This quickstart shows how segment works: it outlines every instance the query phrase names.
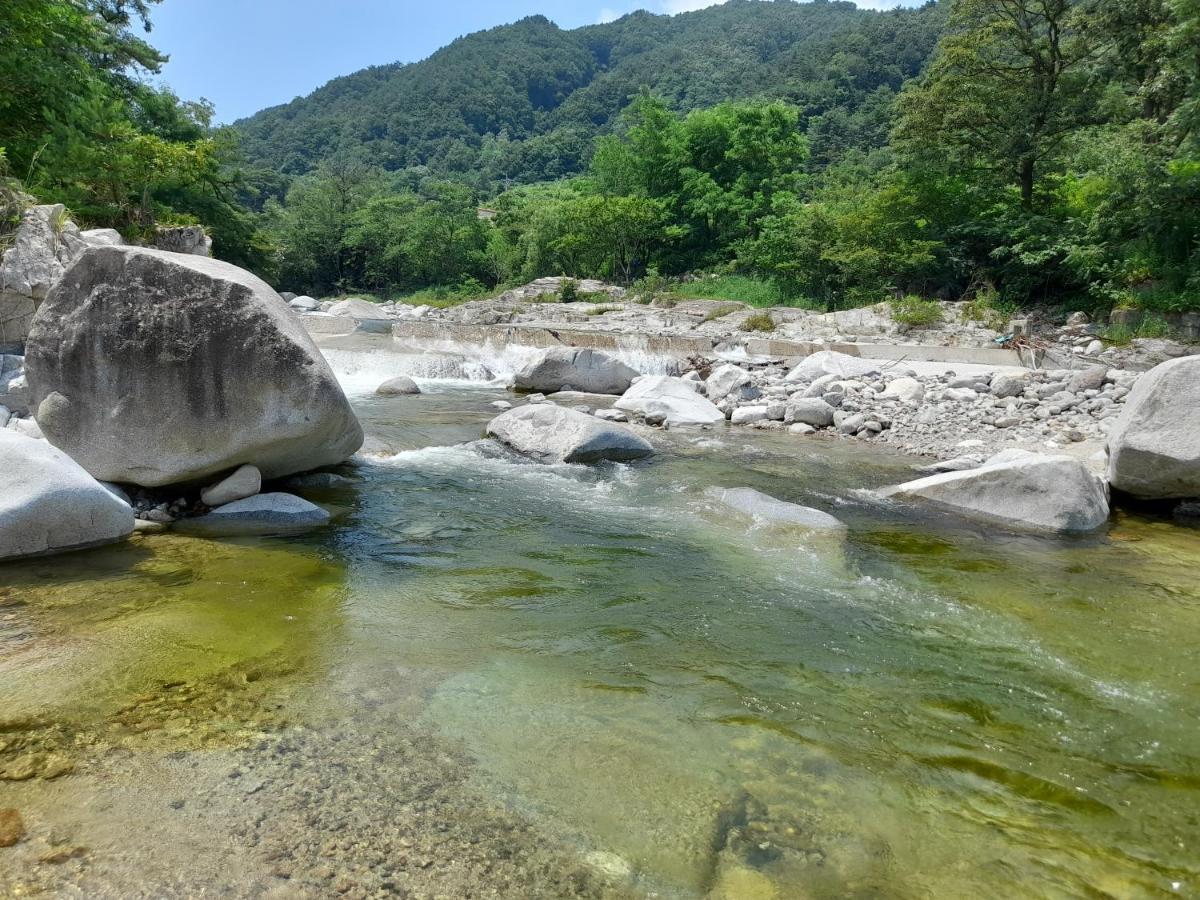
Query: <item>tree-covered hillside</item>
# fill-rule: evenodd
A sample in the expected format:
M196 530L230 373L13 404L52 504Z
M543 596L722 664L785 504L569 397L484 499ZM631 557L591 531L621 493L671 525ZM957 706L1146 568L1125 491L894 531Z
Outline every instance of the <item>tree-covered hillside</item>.
M680 112L735 99L783 99L800 107L803 123L819 118L814 160L824 162L847 146L880 146L886 141L892 97L924 64L936 44L945 12L936 6L883 13L860 10L851 2L733 1L676 18L638 12L611 23L564 31L541 16L463 37L418 64L374 67L334 80L307 97L262 112L237 124L248 160L285 175L304 174L334 155L358 151L363 161L391 171L425 167L430 174L464 180L481 188L554 178L583 170L591 154L593 137L610 129L633 95L646 86Z

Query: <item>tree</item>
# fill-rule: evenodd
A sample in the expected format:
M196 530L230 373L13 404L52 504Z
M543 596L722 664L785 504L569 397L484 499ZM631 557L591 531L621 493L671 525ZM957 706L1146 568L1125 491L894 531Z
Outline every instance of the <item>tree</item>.
M1088 27L1091 5L1083 0L956 0L948 29L924 78L908 86L901 96L895 139L909 159L919 164L954 167L960 171L992 172L1004 183L1018 185L1023 207L1034 208L1040 171L1060 153L1064 141L1075 129L1101 121L1099 100L1102 83L1091 75L1101 47L1097 33Z

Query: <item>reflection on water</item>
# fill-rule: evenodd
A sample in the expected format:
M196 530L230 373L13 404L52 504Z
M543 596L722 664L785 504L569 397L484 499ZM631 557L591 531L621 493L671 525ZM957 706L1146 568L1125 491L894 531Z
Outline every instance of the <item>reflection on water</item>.
M404 708L463 746L478 763L475 782L643 891L683 897L1145 896L1195 893L1200 832L1200 587L1200 534L1125 516L1105 535L1059 541L1004 534L865 503L855 491L904 476L907 461L859 446L747 432L657 433L661 455L650 463L595 469L515 464L447 445L477 439L499 390L435 385L423 397L359 398L365 424L391 451L358 471L357 484L311 496L353 510L329 534L307 541L212 544L169 537L6 570L0 597L0 679L6 687L5 719L77 720L118 715L147 689L255 670L264 697L276 691L281 720L346 718L366 743L401 739L344 709L346 698L369 696L382 710L422 685L420 703ZM830 511L850 525L846 544L835 546L715 510L703 493L710 486L748 486ZM171 708L174 735L238 713L213 714L210 689Z

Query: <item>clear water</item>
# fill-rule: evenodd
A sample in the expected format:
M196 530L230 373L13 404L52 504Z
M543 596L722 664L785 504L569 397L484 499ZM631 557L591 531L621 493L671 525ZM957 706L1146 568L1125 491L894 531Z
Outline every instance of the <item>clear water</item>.
M413 715L468 751L478 787L581 849L621 857L638 892L668 897L1188 896L1200 890L1200 532L1122 515L1103 535L1063 541L1012 535L871 503L859 492L907 475L911 461L867 448L747 431L657 435L661 455L647 464L594 468L513 464L453 445L478 438L499 389L440 381L419 398L357 397L360 413L382 454L348 487L311 496L344 510L336 526L322 536L219 544L165 536L115 548L5 568L0 593L0 739L26 729L80 729L116 720L136 733L138 701L156 721L143 742L199 752L212 741L273 727L269 718L248 722L234 699L251 683L259 697L276 695L288 721L346 716L345 698L419 695ZM748 486L831 511L850 525L845 543L757 525L706 502L710 485ZM200 696L160 703L163 685L200 679L213 686ZM61 799L71 778L52 782Z

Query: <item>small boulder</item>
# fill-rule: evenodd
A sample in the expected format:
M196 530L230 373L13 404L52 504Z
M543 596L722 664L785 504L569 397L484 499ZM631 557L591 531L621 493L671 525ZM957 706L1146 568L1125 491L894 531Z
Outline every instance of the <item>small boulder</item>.
M825 375L832 375L842 379L849 379L862 377L880 372L884 363L874 360L868 360L835 351L817 351L805 358L791 370L785 378L787 382L809 382Z
M1102 365L1097 365L1086 368L1073 374L1068 382L1066 390L1072 393L1080 393L1087 390L1096 390L1102 387L1106 379L1108 368Z
M376 304L359 298L349 298L336 302L330 308L328 313L338 316L369 320L387 318L387 313Z
M736 402L758 398L762 393L754 385L748 372L736 365L726 364L715 368L705 383L707 396L714 404L730 398Z
M300 532L327 525L331 517L327 511L299 497L284 493L266 493L233 502L218 508L203 516L179 520L174 523L174 531L204 537L219 537L284 534Z
M638 375L637 371L609 354L596 350L565 347L556 347L541 351L514 374L513 386L516 390L549 393L570 390L609 395L624 394Z
M1108 479L1113 488L1138 498L1150 500L1200 498L1200 356L1188 356L1163 363L1141 376L1126 399L1125 407L1109 434Z
M739 407L733 411L730 418L731 424L736 425L746 425L768 420L768 407L764 405L754 406Z
M102 486L63 452L44 441L32 439L9 430L0 430L0 536L0 560L55 553L122 541L132 532L134 520L132 509Z
M816 428L823 428L831 426L834 422L835 414L835 408L820 398L799 398L789 402L786 408L784 420L785 424L793 424L800 423Z
M212 240L207 234L203 226L159 227L154 235L154 245L157 249L173 253L206 257L211 256Z
M694 383L684 379L667 376L644 376L630 387L614 405L619 409L642 416L649 421L656 421L672 426L711 425L724 422L725 414L709 400L696 392Z
M1048 456L1019 451L1004 451L977 468L934 475L879 491L881 496L902 500L922 501L957 513L1022 529L1060 533L1087 532L1101 527L1108 520L1109 506L1104 486L1079 460L1066 456Z
M320 307L320 302L309 296L300 296L287 300L289 307L300 312L316 312Z
M254 465L243 465L230 475L218 482L201 490L201 500L205 505L215 508L256 495L261 491L262 483L261 473Z
M919 403L924 397L924 388L920 382L914 378L908 377L899 377L888 383L884 391L879 395L879 399L885 400L894 399L904 403Z
M412 378L404 375L400 375L386 381L376 389L376 394L385 396L404 395L418 395L422 393L420 388Z
M1003 399L1022 395L1029 383L1029 378L1028 374L995 373L992 377L989 384L992 395L998 398Z
M544 462L589 463L608 461L625 462L651 456L655 451L649 443L625 427L571 409L547 404L520 407L503 413L488 424L486 433L516 451Z

